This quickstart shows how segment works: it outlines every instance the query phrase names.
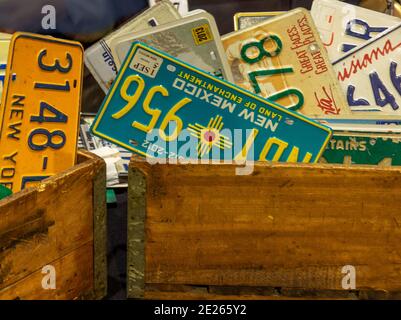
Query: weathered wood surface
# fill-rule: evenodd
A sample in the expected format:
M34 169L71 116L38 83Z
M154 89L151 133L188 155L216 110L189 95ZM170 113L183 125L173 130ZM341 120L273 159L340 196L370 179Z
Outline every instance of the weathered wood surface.
M60 174L45 180L36 187L24 190L0 202L0 299L76 299L85 296L99 298L105 295L106 285L106 240L105 227L106 223L105 188L105 164L100 158L85 152L80 152L78 159L79 164ZM47 265L53 265L56 269L57 290L43 290L41 283L43 276L40 271Z
M254 296L249 289L245 295L235 292L236 287L255 287L256 296L275 296L261 292L258 288L277 288L281 296L359 298L386 298L399 297L401 292L401 212L399 202L401 191L401 167L385 168L363 166L276 164L258 163L252 175L236 176L234 165L151 165L134 156L131 163L128 219L142 229L143 236L129 228L128 269L128 291L130 297L161 298L180 297L180 290L175 294L153 288L162 285L186 285L211 288L226 287L234 288L233 295ZM356 268L356 290L344 293L342 286L342 267L350 264ZM140 280L140 272L133 275L132 266L142 266L144 277ZM205 297L201 294L182 294L188 296ZM230 296L229 290L224 296Z

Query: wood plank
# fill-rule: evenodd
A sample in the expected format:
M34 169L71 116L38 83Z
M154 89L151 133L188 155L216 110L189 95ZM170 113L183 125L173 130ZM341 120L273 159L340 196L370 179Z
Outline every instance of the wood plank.
M94 231L94 298L100 299L107 295L107 215L106 192L106 165L102 159L102 164L94 178L93 185Z
M128 234L129 236L127 242L127 275L128 279L127 284L127 296L131 298L144 298L145 278L145 230L146 208L145 198L146 190L146 178L140 170L136 170L136 168L129 169L128 216Z
M42 268L21 279L8 287L4 288L0 291L0 300L11 300L18 299L25 300L30 299L53 300L69 300L82 298L83 293L89 293L93 288L93 241L91 241L81 247L50 263L55 268L56 274L56 289L43 289L42 284L42 280L45 274L42 274Z
M78 159L87 160L58 175L45 180L37 187L24 190L0 202L0 289L7 287L35 272L51 262L94 240L93 178L104 168L104 163L100 158L81 153ZM93 290L94 282L91 278Z
M142 171L147 180L146 209L145 284L276 287L299 288L314 290L342 290L342 266L353 265L356 269L357 275L356 280L357 290L381 292L401 292L401 212L399 208L399 198L401 194L401 167L381 168L371 166L311 165L257 163L254 172L247 176L235 176L235 165L151 165L134 157L130 167Z

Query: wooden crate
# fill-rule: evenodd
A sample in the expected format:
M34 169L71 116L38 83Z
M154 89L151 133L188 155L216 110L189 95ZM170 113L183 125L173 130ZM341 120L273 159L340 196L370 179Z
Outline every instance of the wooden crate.
M401 298L401 167L384 168L366 166L279 164L257 163L251 175L237 176L234 165L151 165L136 157L131 160L129 176L128 239L128 294L129 298L164 299L204 298L217 299L268 299L297 298L380 299ZM356 290L343 290L343 268L346 264L354 266L356 271Z
M79 152L77 165L66 171L43 181L39 186L24 190L0 201L0 299L65 299L100 298L106 295L106 242L105 163L101 158L87 152ZM52 265L56 272L56 289L42 289L42 279L47 275L42 273L42 268L47 265Z

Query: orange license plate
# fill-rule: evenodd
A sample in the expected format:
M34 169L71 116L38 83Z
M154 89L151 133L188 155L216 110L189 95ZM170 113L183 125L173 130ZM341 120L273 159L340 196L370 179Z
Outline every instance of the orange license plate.
M67 169L75 164L80 107L83 63L83 48L79 43L50 37L25 33L15 33L11 40L0 115L0 183L15 192L37 183L43 179Z

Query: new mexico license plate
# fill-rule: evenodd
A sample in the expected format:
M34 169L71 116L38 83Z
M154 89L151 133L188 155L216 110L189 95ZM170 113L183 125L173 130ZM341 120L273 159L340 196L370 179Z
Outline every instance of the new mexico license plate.
M346 133L334 132L325 152L319 162L326 163L349 164L360 164L396 166L401 166L401 134L381 134L383 135L364 133Z
M75 165L80 106L83 60L83 47L78 43L44 36L22 33L15 33L11 41L5 85L2 103L3 109L0 132L0 147L1 153L0 166L1 174L0 183L16 192L39 181Z
M311 11L311 14L319 31L323 42L327 49L330 60L335 61L339 59L351 50L362 45L371 39L376 37L388 29L401 23L399 18L338 1L332 0L314 0Z
M365 112L363 111L377 112L388 115L397 114L401 114L401 68L398 67L401 60L401 24L367 43L358 49L355 49L333 64L338 76L340 82L347 97L348 106L355 112Z
M223 37L223 43L236 84L246 89L278 103L292 110L309 116L330 115L342 115L350 113L349 109L317 30L308 11L304 9L296 9L265 22L241 31L234 32Z
M94 134L142 155L160 158L197 159L202 158L231 160L236 159L316 162L330 137L331 131L326 127L239 88L231 84L182 62L157 50L138 42L133 44L117 78L103 104L91 129Z

